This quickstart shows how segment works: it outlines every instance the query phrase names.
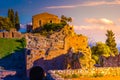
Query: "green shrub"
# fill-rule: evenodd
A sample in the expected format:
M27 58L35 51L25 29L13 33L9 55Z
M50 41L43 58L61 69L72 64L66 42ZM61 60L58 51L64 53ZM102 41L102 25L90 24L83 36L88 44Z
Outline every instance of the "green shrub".
M77 78L80 77L76 74L72 74L72 78Z
M72 78L71 75L65 75L64 78Z
M93 77L101 77L105 76L101 73L97 73L93 74Z
M52 31L50 30L55 31L63 28L65 26L61 23L47 23L49 24L45 24L42 28L42 30L48 31Z
M26 46L26 39L24 38L19 39L21 40L22 47L25 48Z

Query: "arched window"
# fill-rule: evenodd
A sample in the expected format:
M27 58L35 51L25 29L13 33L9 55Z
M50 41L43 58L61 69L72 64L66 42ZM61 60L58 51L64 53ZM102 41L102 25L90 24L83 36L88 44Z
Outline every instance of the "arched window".
M3 31L3 39L5 37L5 33Z
M39 21L39 25L40 27L42 23L40 19Z
M14 33L12 31L12 38L14 38Z
M50 20L50 23L52 23L52 20Z

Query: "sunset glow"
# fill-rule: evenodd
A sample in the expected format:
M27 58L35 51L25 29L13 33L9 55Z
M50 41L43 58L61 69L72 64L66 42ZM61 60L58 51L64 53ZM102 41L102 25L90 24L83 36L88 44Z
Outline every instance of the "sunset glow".
M73 22L70 24L73 25L75 27L75 31L80 34L83 34L90 37L93 41L102 41L104 42L106 38L105 34L107 29L112 29L116 36L116 40L119 46L120 42L120 14L120 0L84 0L71 0L67 1L63 0L51 1L47 0L43 1L37 0L21 0L17 1L11 0L7 0L7 3L6 0L1 0L0 3L0 16L5 16L8 14L6 13L9 8L13 8L15 10L19 12L21 25L23 26L20 26L24 29L26 24L31 23L32 21L32 17L33 15L38 13L47 12L55 14L59 16L63 15L74 18L73 19Z

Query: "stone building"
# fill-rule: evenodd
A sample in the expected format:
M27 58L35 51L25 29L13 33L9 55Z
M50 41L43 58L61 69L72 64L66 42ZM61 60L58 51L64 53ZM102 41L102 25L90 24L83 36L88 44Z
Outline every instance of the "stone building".
M42 26L48 23L59 23L60 22L60 18L59 20L58 16L56 16L56 15L45 12L43 13L32 16L32 18L33 30Z

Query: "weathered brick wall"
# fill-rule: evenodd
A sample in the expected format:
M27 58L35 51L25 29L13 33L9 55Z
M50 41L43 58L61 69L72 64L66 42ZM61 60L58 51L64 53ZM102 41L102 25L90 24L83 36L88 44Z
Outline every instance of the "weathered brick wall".
M3 32L3 37L6 38L10 38L10 33L8 32Z
M107 57L107 58L103 56L100 58L101 64L101 66L106 67L119 67L120 65L120 53L119 55Z
M3 32L0 32L0 38L3 38Z
M20 32L14 31L8 31L10 32L7 31L5 32L0 32L0 38L21 38L23 36Z
M13 38L21 38L22 36L22 34L21 33L16 31L17 32L12 32L13 36Z

